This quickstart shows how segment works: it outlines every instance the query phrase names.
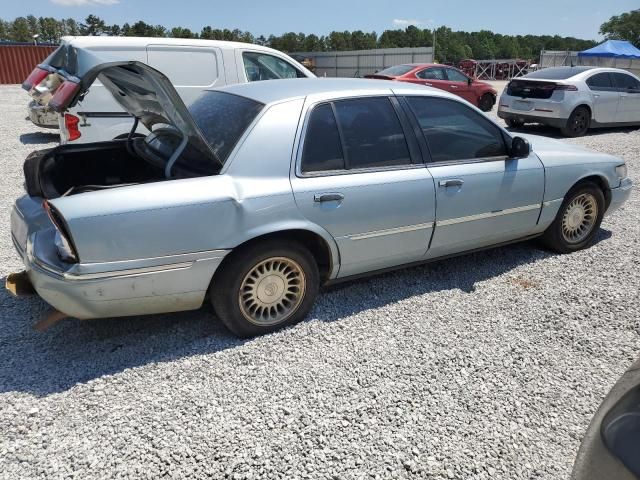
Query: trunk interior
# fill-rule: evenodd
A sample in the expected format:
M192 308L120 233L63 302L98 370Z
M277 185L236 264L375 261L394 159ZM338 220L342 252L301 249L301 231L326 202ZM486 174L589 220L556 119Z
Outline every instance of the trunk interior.
M25 183L28 194L49 199L91 191L127 185L160 181L165 179L163 169L153 165L134 153L128 152L126 140L80 145L66 145L47 150L36 151L29 155L24 163Z

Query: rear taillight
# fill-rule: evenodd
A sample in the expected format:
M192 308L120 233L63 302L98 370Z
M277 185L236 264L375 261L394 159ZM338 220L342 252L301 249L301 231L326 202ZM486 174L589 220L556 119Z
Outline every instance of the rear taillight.
M72 141L76 140L81 137L81 133L78 126L80 119L76 116L71 114L65 113L64 118L65 126L67 138L68 141Z
M80 89L80 84L67 80L65 80L55 91L54 95L48 103L48 105L53 111L61 112L66 109L78 93Z
M38 66L32 71L22 84L22 88L29 91L36 86L45 79L50 72Z
M554 90L565 91L576 91L578 90L576 86L574 85L569 85L557 84L556 86L555 84Z
M57 248L59 258L63 261L69 263L78 263L78 258L77 251L68 231L66 223L58 211L45 199L42 204L44 209L54 226L56 230L54 239L54 243Z

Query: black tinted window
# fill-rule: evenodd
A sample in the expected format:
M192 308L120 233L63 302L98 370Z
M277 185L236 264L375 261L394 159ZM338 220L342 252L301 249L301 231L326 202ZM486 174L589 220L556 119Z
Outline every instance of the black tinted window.
M465 75L458 71L453 69L448 69L446 70L448 78L450 81L461 82L467 82L469 78L465 76Z
M557 67L545 68L528 74L520 78L534 78L556 80L562 80L570 78L594 67L589 67L579 66L577 67Z
M507 155L505 143L499 128L483 116L457 101L437 98L423 97L407 97L408 102L416 117L426 137L433 162L441 162L499 156Z
M631 89L636 90L640 89L640 82L630 75L621 73L612 73L616 87L620 90L627 90Z
M338 130L332 108L330 104L324 104L315 108L311 114L306 132L301 169L304 173L313 172L344 169L344 159Z
M606 73L601 73L591 76L586 82L591 90L609 90L612 88L612 84L610 74L605 72Z
M189 108L190 113L216 155L221 162L225 161L235 145L249 125L263 108L263 104L247 98L227 93L216 91L204 91Z
M443 68L429 68L419 72L416 74L418 78L425 79L442 80L446 80L445 72Z
M335 102L335 108L346 149L345 153L347 168L353 169L357 168L380 167L402 165L411 163L409 152L401 125L394 109L388 98L384 97L365 98Z

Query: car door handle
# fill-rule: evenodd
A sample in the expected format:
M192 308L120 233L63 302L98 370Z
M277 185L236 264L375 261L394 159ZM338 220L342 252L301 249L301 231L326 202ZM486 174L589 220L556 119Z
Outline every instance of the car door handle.
M441 187L462 186L465 182L461 179L450 179L446 180L440 180L439 182L439 186Z
M455 85L450 85L450 88L455 89L456 89L459 87Z
M316 202L323 202L336 201L340 201L344 199L344 195L340 193L324 193L322 194L315 194L313 198L315 203Z
M599 98L601 96L598 94L593 94L594 99L595 98Z
M433 86L433 84L431 83L425 82L424 85L427 86Z

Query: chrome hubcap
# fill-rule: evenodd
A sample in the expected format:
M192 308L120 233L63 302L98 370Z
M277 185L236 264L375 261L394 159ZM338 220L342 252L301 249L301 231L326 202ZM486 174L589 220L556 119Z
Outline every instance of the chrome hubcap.
M598 212L596 199L593 195L585 193L577 196L572 200L566 208L563 216L562 225L562 233L565 240L570 243L581 243L591 232L595 224Z
M305 277L304 272L298 263L286 257L272 257L257 264L249 271L242 281L239 293L239 306L246 319L252 323L265 326L278 324L286 320L293 315L300 305L304 297L305 287Z

